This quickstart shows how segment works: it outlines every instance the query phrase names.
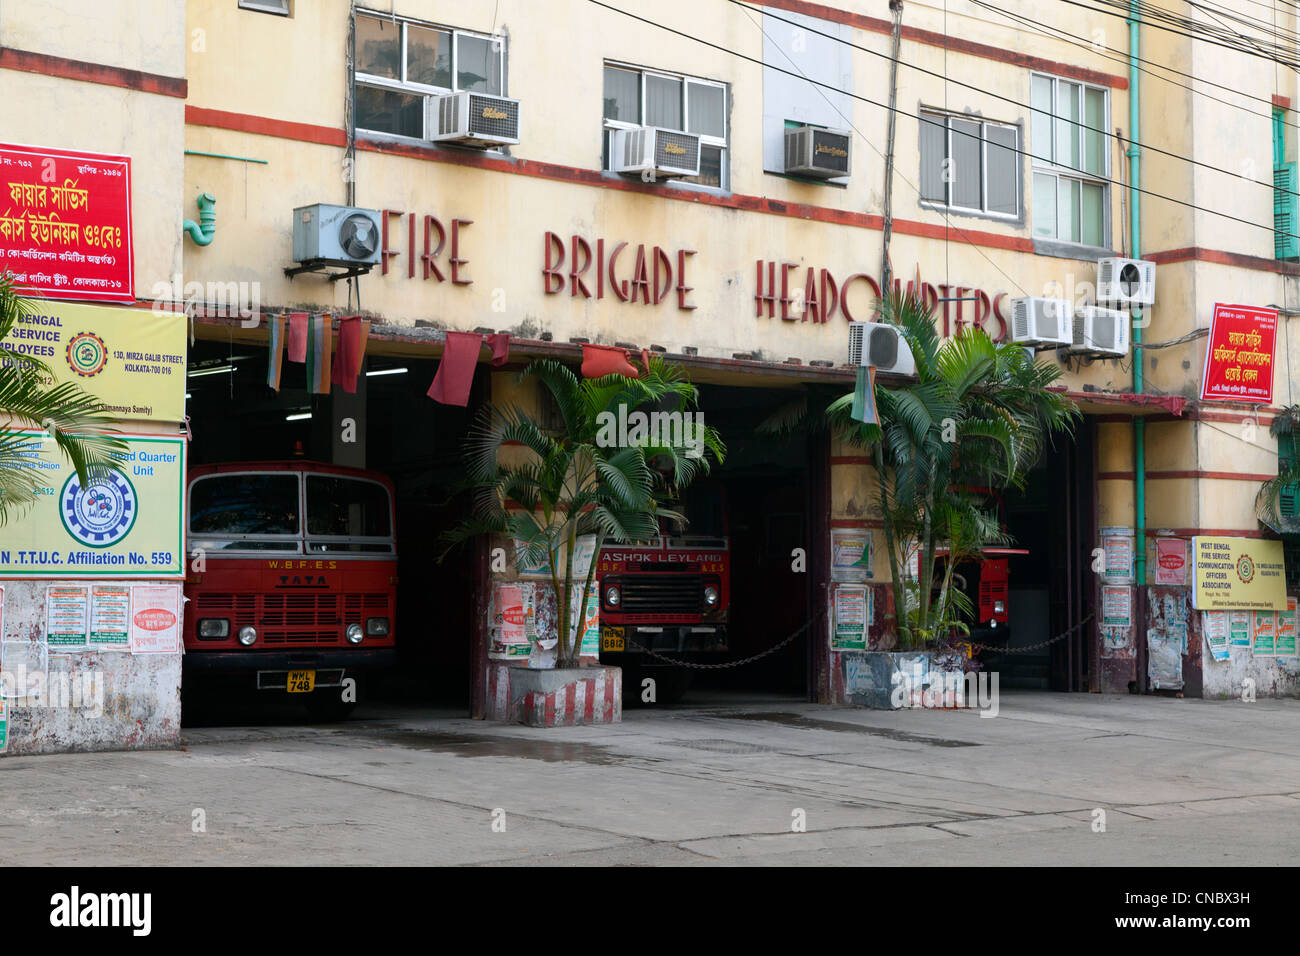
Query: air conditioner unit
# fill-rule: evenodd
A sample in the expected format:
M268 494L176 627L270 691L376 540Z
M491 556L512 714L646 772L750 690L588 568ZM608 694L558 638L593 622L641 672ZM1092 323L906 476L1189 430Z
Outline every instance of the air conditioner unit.
M1099 353L1114 356L1128 355L1131 317L1128 312L1093 306L1078 309L1074 315L1072 352Z
M380 259L381 215L378 211L337 205L317 204L296 208L293 213L293 256L295 261L347 266L378 263Z
M700 141L697 135L654 127L639 127L612 131L610 152L611 167L614 172L654 179L698 176L700 172Z
M909 346L896 327L884 323L850 322L849 331L849 351L848 364L855 366L873 366L879 371L907 375L915 375L915 361Z
M1154 303L1155 276L1155 262L1112 257L1099 259L1096 300L1100 303L1122 306L1139 305L1150 305Z
M848 132L807 126L797 128L787 129L784 134L785 158L784 168L787 174L829 179L848 178L851 167L851 137Z
M1044 344L1069 346L1073 344L1073 308L1069 300L1037 297L1012 299L1012 322L1011 341L1029 344Z
M459 92L450 94L429 96L425 101L426 117L426 134L429 140L483 149L491 149L520 142L519 100L471 92Z

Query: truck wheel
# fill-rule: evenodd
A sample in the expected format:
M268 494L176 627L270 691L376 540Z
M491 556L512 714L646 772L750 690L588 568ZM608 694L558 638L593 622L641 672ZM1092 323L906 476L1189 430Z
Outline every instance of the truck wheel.
M346 719L356 707L356 702L346 702L342 700L339 688L325 688L320 690L313 691L308 697L305 703L309 714L313 721L325 723L341 721Z

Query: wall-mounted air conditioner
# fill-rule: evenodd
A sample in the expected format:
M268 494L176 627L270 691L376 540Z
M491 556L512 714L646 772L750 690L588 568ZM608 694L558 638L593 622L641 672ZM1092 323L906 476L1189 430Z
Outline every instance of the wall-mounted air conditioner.
M1073 308L1069 300L1038 297L1012 299L1011 341L1032 345L1061 345L1068 346L1073 344Z
M426 134L429 140L483 149L491 149L520 142L519 100L471 92L460 92L450 94L429 96L426 100Z
M1129 350L1131 316L1127 312L1095 306L1079 308L1074 315L1072 352L1096 353L1112 356L1125 356Z
M374 210L325 204L317 204L293 209L293 257L296 262L346 266L374 265L380 261L380 213Z
M612 171L622 174L657 179L698 176L700 172L700 140L696 135L655 127L639 127L632 129L614 130L611 137L610 158Z
M851 168L851 136L848 132L808 126L786 129L784 136L784 167L787 174L828 179L847 178Z
M849 351L848 364L855 366L874 366L878 371L907 375L915 375L915 363L910 347L897 328L884 323L862 322L850 322L849 331Z
M1155 262L1112 257L1099 259L1096 299L1099 303L1118 306L1149 305L1154 304L1155 276Z

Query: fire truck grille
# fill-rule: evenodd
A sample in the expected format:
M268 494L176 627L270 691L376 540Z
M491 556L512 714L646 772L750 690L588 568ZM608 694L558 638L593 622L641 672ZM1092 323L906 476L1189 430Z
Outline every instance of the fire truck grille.
M620 610L627 613L699 613L703 611L703 585L696 575L669 574L634 575L622 580Z
M225 617L230 620L232 637L245 625L256 626L258 633L258 647L339 645L343 643L343 628L348 623L364 624L363 612L371 612L369 616L386 616L388 599L386 594L264 594L200 593L196 601L196 617Z

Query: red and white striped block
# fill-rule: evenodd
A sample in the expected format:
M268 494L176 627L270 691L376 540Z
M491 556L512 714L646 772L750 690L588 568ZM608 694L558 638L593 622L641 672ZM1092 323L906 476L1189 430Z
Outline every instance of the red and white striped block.
M529 726L541 727L609 723L621 721L621 681L606 678L607 672L601 669L596 677L576 681L551 692L533 692L522 696L518 720Z
M621 721L621 672L616 668L598 667L583 670L592 676L573 680L551 691L529 691L517 685L523 682L516 680L512 688L512 675L519 674L523 668L495 662L489 665L486 681L487 719L539 727L610 723Z

